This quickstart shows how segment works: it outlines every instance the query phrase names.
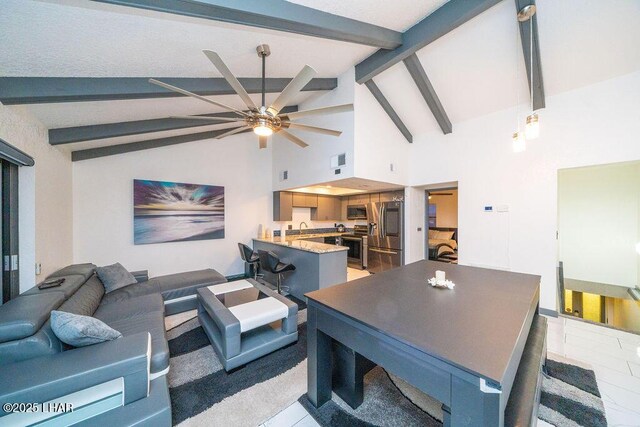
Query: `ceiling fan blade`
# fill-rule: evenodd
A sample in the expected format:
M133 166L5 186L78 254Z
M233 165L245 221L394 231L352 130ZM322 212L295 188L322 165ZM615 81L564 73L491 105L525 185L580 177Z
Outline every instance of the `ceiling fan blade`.
M306 64L295 78L290 82L267 110L270 113L275 116L292 98L296 94L310 82L316 74L315 70Z
M318 133L335 136L340 136L343 132L330 129L323 128L302 124L290 122L283 122L283 127Z
M320 108L300 111L288 113L281 114L280 117L287 117L292 120L294 120L303 117L314 115L328 114L332 114L344 112L353 111L353 104L343 104L345 105L340 105Z
M237 128L236 128L215 137L215 139L221 139L227 136L228 136L247 130L252 128L249 126L242 126Z
M281 128L277 133L281 134L292 142L303 148L307 147L309 145L303 141L303 140L292 134Z
M267 136L259 136L259 148L262 149L267 148L267 140L268 140Z
M232 122L236 122L243 121L246 119L242 118L235 118L219 117L197 116L170 116L170 118L175 119L199 120L206 121L215 121Z
M247 92L226 65L217 53L209 50L203 50L203 52L222 75L229 84L240 97L248 108L253 111L257 111L258 108L250 97Z
M183 95L190 96L203 101L217 106L236 113L246 117L249 116L247 113L221 103L217 102L196 94L177 87L154 79L149 79L149 82L165 88L172 91L183 94Z

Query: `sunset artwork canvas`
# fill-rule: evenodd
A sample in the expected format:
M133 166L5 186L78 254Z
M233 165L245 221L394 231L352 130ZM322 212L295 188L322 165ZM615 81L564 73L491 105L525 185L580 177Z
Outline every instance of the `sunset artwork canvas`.
M224 202L224 187L220 186L203 185L145 180L134 180L134 245L199 240L221 239L225 237L224 216L225 209Z

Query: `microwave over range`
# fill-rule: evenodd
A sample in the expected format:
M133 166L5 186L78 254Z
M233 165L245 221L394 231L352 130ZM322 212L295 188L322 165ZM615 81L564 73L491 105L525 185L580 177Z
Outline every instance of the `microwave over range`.
M366 205L363 204L359 205L347 205L347 220L367 220L367 209Z

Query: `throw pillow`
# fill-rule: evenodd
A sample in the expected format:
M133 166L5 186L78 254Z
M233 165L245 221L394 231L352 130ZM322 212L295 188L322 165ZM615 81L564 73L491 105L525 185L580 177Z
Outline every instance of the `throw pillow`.
M112 265L96 268L96 273L103 284L105 288L105 294L129 285L137 283L136 278L119 263L116 263Z
M116 339L122 337L122 334L107 325L103 322L93 317L74 314L61 311L53 310L50 316L51 327L54 333L62 342L75 347L81 347L95 344Z

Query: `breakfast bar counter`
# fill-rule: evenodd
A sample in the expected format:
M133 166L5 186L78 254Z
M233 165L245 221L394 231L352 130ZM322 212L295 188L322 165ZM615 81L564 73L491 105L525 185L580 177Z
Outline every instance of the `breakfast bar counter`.
M253 249L273 252L280 258L281 262L290 263L296 267L295 271L285 273L283 285L288 286L291 294L300 299L305 300L304 293L347 282L347 248L342 246L327 244L303 240L281 241L279 237L271 239L253 239ZM271 283L276 283L276 277L268 272L262 271L265 275L265 279Z

